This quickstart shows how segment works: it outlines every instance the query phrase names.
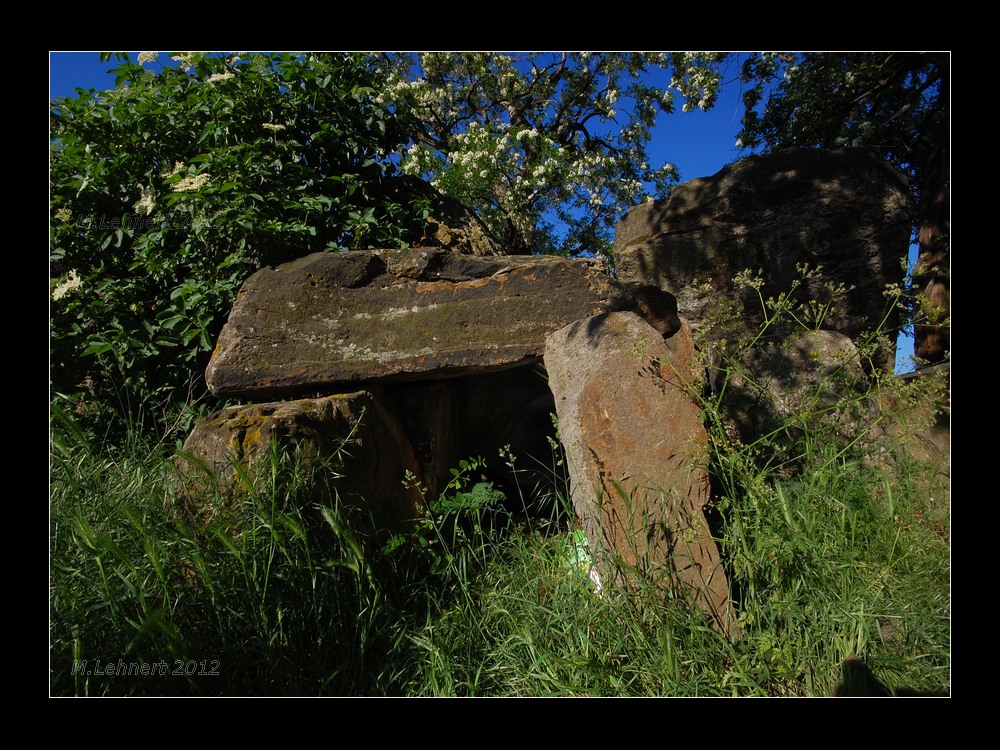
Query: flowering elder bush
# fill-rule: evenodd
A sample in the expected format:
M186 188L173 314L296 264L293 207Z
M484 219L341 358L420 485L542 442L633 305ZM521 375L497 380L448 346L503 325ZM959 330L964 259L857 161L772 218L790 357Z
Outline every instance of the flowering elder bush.
M58 393L102 403L125 394L145 402L171 398L205 367L211 347L241 283L255 270L318 250L405 245L407 234L418 232L417 207L393 203L387 177L397 169L390 158L408 138L404 119L374 101L375 78L360 56L344 54L239 56L192 53L174 56L179 65L160 66L156 53L141 53L137 62L119 54L115 89L102 92L78 90L78 96L52 101L50 178L51 358L52 388Z
M378 101L416 116L420 125L401 161L402 171L428 178L437 188L477 210L509 252L609 253L614 225L626 209L637 203L647 184L662 195L678 177L673 164L649 165L645 148L658 113L674 111L675 91L684 101L684 109L712 107L720 84L717 64L726 56L713 53L388 53L372 60L385 77Z

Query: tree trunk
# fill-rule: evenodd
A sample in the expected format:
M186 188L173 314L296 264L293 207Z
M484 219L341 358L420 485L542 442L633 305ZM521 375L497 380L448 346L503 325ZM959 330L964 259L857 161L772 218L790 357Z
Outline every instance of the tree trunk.
M919 359L933 364L950 358L950 181L949 118L950 114L948 70L946 65L942 72L941 95L943 110L941 129L933 155L927 165L921 187L920 224L918 235L919 253L912 277L914 285L918 292L916 308L914 312L914 355Z

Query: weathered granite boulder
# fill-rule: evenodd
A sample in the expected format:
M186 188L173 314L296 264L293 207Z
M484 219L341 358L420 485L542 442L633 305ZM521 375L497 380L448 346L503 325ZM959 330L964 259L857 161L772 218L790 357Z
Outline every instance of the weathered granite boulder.
M320 253L254 274L244 285L218 341L206 373L207 384L215 395L258 398L344 390L361 383L441 378L499 370L538 361L543 354L545 335L571 322L609 309L621 294L620 287L592 261L544 256L485 258L458 254L435 248Z
M879 445L870 452L870 460L890 461L906 470L906 481L910 481L910 474L918 477L931 509L940 512L941 528L947 528L951 507L951 433L951 390L950 361L919 369L899 377L900 388L880 393L877 418L878 428L872 432ZM908 463L928 471L909 472Z
M614 312L578 321L548 336L544 360L558 415L560 437L567 454L573 505L591 544L601 578L627 584L633 574L652 578L666 587L680 586L701 609L720 632L730 634L735 626L727 578L703 509L709 498L707 435L689 388L694 380L687 363L693 348L688 327L666 340L655 329L632 312Z
M424 502L417 489L402 482L408 470L419 482L422 472L401 423L378 389L317 398L225 408L199 421L187 439L177 465L181 498L196 515L217 511L247 481L255 483L271 471L272 441L295 457L298 469L310 479L313 499L370 511L376 530L398 530L417 517Z
M733 280L744 270L762 274L764 299L789 292L799 275L798 266L823 269L798 289L802 297L829 303L821 327L843 333L854 341L883 323L893 329L899 322L894 310L886 311L885 286L903 283L902 260L907 257L911 228L911 204L906 179L873 154L854 150L836 151L793 149L736 161L713 176L687 182L673 188L668 199L643 204L630 210L616 226L614 252L620 280L657 286L677 296L680 315L690 322L698 345L710 344L716 334L709 320L722 301L733 301L751 328L763 322L763 311L755 293L746 294ZM893 368L894 345L885 347L876 358L878 367ZM828 293L829 284L845 290Z
M802 430L846 437L861 431L862 423L871 419L873 406L861 397L868 390L869 380L856 347L847 336L833 331L818 330L791 334L784 338L772 338L758 347L745 350L736 362L729 362L725 386L715 383L715 389L722 393L721 415L732 437L748 445L762 436L784 428L790 435ZM778 464L780 457L771 455L768 460Z

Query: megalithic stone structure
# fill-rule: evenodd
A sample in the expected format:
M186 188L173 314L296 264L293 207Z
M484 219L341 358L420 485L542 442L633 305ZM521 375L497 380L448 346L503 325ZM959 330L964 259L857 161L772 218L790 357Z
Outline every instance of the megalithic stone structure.
M575 322L547 337L544 361L555 400L560 436L567 454L573 505L591 544L600 578L626 585L639 578L654 581L665 589L678 586L703 612L717 631L733 636L735 628L727 577L703 510L709 498L707 434L689 390L694 381L687 362L694 351L688 326L668 339L632 312L611 312Z

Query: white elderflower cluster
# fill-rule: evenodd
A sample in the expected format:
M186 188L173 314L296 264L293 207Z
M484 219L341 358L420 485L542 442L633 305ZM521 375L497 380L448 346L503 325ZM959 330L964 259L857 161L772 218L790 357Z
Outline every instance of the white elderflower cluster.
M151 186L144 186L138 182L136 186L140 192L140 198L132 207L137 215L143 215L150 216L155 210L156 206Z
M171 55L171 59L179 63L181 67L185 72L189 72L193 69L194 65L204 54L203 52L187 52L185 53Z
M628 179L621 182L621 188L623 192L631 198L633 198L641 192L642 188L642 183L636 179Z
M704 61L720 61L722 53L712 53L690 52L683 55L682 62L679 68L684 72L675 74L672 78L670 87L678 90L685 96L686 100L682 108L685 113L697 108L706 111L714 104L715 95L711 93L711 89L718 84L719 72L703 65Z
M441 159L435 151L427 145L414 143L404 155L401 167L405 174L418 176L430 173L438 173L442 167Z
M173 167L167 167L161 171L161 177L168 178L178 173L183 170L185 166L183 162L176 162Z
M477 121L469 122L467 130L456 135L453 140L453 149L448 152L448 159L453 165L468 170L470 174L477 174L482 171L510 164L512 160L509 137L507 133L500 134Z
M158 54L158 52L139 52L137 59L138 64L142 65L150 63L156 62Z
M69 272L67 279L54 288L51 295L53 300L58 300L82 286L82 282L75 269Z
M64 207L57 210L55 214L56 219L63 223L69 223L72 219L72 212L68 208Z
M202 188L212 177L207 173L202 173L197 175L185 177L172 187L173 192L196 192Z
M234 73L227 71L220 73L216 73L210 76L206 80L206 82L211 83L227 80L236 77Z
M284 124L268 123L262 123L262 127L273 132L281 131L287 128Z
M616 115L616 111L614 107L615 102L618 100L618 90L612 87L609 87L604 94L604 103L606 108L606 112L605 116L608 118L614 118Z
M586 178L592 175L599 175L614 164L614 160L607 155L596 152L587 152L580 158L576 162L574 170L577 176L582 178Z

